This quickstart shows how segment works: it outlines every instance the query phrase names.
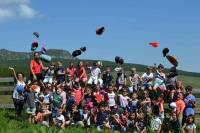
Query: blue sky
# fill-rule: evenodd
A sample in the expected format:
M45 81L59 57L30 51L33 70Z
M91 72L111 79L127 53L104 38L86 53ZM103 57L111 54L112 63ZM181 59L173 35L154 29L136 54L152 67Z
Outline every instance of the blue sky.
M41 35L39 42L44 43L47 48L53 48L69 50L70 52L82 46L87 46L87 52L83 54L80 58L85 59L95 59L114 60L115 55L122 56L125 60L125 62L150 65L162 63L167 67L172 67L163 56L162 58L162 49L166 47L170 48L170 54L175 55L179 61L179 69L191 71L200 72L199 54L200 46L200 0L169 0L165 1L159 0L103 0L99 1L91 0L77 1L79 0L31 0L0 0L0 48L4 48L17 51L30 51L31 42L35 39L32 33L37 30ZM95 36L95 29L100 26L105 26L106 30L102 36ZM152 48L147 44L152 41L156 41L160 42L160 46L157 48Z

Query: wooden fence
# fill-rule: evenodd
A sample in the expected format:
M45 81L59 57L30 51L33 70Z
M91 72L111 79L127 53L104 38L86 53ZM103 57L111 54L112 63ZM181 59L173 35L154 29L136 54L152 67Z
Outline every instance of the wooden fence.
M6 77L4 78L0 78L0 108L8 108L6 109L10 108L14 108L14 106L12 100L12 93L13 89L14 81L13 77Z

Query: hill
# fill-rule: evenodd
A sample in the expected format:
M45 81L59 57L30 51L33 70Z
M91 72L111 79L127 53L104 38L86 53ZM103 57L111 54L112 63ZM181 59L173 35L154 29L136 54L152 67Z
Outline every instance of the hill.
M7 71L8 66L12 66L16 68L19 71L21 71L27 74L29 73L28 70L30 60L32 57L32 53L30 52L19 52L11 51L4 49L0 49L0 63L1 61L0 68L0 73L1 77L4 76L9 76L9 74L8 69ZM78 63L79 59L77 58L73 58L73 56L68 51L57 49L49 49L48 51L47 49L47 54L51 56L52 57L52 61L56 62L57 61L62 61L65 67L70 63L68 62L72 61L76 64ZM124 66L125 70L130 70L131 67L136 67L138 72L144 72L147 66L146 65L138 64L125 63ZM183 71L182 70L178 70L180 75L187 76L196 77L200 77L200 73ZM114 62L110 61L103 61L103 67L109 66L113 68L117 65ZM83 61L91 63L95 61L96 60L83 60ZM45 65L48 65L46 62Z

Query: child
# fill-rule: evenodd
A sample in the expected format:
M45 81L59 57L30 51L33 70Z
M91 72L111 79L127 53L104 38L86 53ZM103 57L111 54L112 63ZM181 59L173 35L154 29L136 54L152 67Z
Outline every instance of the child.
M81 88L79 82L76 81L73 86L73 90L72 90L74 93L75 94L75 98L76 104L78 107L81 106L81 102L83 99L84 90Z
M138 112L138 108L139 104L138 96L136 92L135 91L132 95L132 97L130 103L130 111L133 112Z
M136 127L137 131L134 133L144 133L146 130L146 126L145 117L143 113L139 113L141 114L138 114L138 119L136 123Z
M147 89L152 90L152 85L153 77L152 68L151 67L147 67L147 72L142 75L141 79L142 83L142 88L141 86L142 90Z
M62 114L62 109L60 109L59 108L58 113L53 119L54 125L57 127L64 129L65 127L65 119L63 115Z
M160 115L159 111L160 113L159 108L158 106L154 106L153 111L153 115L154 115L151 120L151 128L153 129L154 133L160 133L161 131L161 127L162 123L159 117L159 113Z
M186 117L190 115L195 115L195 111L194 111L196 99L195 96L192 95L192 87L191 86L187 86L185 90L186 90L186 96L184 100L186 106L185 109L184 114Z
M183 127L182 128L182 132L185 133L196 133L196 126L194 122L194 118L191 114L190 116L188 116L187 120Z
M173 113L172 115L172 119L170 121L170 131L173 133L180 133L180 126L181 128L180 123L177 117L176 113Z
M108 88L108 85L111 84L113 77L111 74L111 69L112 68L108 67L107 66L106 71L103 75L102 77L103 83L104 88Z
M26 90L24 94L25 99L25 103L27 107L26 110L26 112L29 116L29 121L30 123L34 123L34 119L33 116L35 116L36 108L36 104L35 103L36 97L34 92L32 91L34 90L33 87L35 86L31 85L33 86L27 85Z
M94 108L93 107L93 97L92 92L90 87L89 89L88 85L85 90L84 95L85 105L90 109Z
M140 79L140 77L136 72L136 68L132 68L131 71L131 75L129 76L129 80L131 84L131 88L130 86L129 90L132 94L133 91L137 91Z
M57 116L59 112L59 108L60 110L63 102L63 99L61 95L62 90L60 89L62 88L58 88L57 87L56 92L53 93L51 97L52 105L52 116L53 118Z
M112 85L109 85L107 96L108 98L108 104L109 108L113 109L112 108L116 105L116 94L114 93Z
M176 100L177 112L177 116L180 123L181 124L182 124L183 114L185 107L185 102L183 100L183 94L182 93L178 93L177 99Z
M96 122L97 128L98 131L102 131L104 128L109 129L110 129L110 127L109 122L107 117L108 117L106 112L105 111L104 107L100 106L99 109L98 113L97 114Z
M70 64L68 68L66 70L67 75L69 75L74 78L76 72L76 68L74 66L73 62L70 62Z
M136 122L137 116L136 112L132 112L129 116L129 118L127 124L128 131L132 132L136 131Z
M160 94L157 99L156 104L158 106L159 110L159 116L162 123L164 119L164 98L163 100L164 95L162 94Z
M130 99L127 95L127 91L125 87L122 91L122 96L121 94L117 95L119 96L119 100L120 106L123 110L127 109L125 108L129 106L128 105Z
M155 83L153 89L156 90L160 89L158 90L162 91L165 91L166 89L165 82L166 76L165 78L164 67L161 63L158 67L158 70L156 71L157 73L156 72Z
M77 78L78 78L80 82L85 83L87 82L87 74L85 69L83 65L83 63L81 60L78 65L77 72Z
M118 90L121 90L123 86L126 86L126 76L124 71L123 68L120 68L117 72L116 85Z
M54 73L55 64L53 62L47 70L45 74L43 82L45 83L49 83L52 84L53 82L54 75L55 71Z
M56 75L57 83L59 84L64 82L65 80L65 71L61 62L57 62Z
M98 83L95 88L95 92L93 92L93 99L94 97L93 102L95 106L102 105L103 104L105 99L104 96L100 91L100 86Z
M13 73L15 84L15 85L12 96L14 105L15 106L15 110L16 118L18 118L20 116L23 109L24 101L24 97L23 95L25 84L24 80L23 75L22 73L16 73L14 69L15 68L9 67L9 71L10 69Z
M144 98L142 102L141 101L142 110L143 110L145 114L150 113L151 113L152 109L151 108L151 99L150 99L148 90L144 90Z
M100 68L99 68L97 63L95 63L94 62L93 67L89 67L90 71L91 71L91 75L88 81L88 84L92 85L94 85L92 84L97 85L98 81L100 77L101 72Z

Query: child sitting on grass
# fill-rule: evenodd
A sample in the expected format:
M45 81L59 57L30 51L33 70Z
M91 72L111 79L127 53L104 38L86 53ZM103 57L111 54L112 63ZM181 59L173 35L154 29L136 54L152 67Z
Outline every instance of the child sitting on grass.
M65 128L65 119L62 113L62 109L60 109L59 108L58 113L53 119L53 122L55 126L63 129Z

